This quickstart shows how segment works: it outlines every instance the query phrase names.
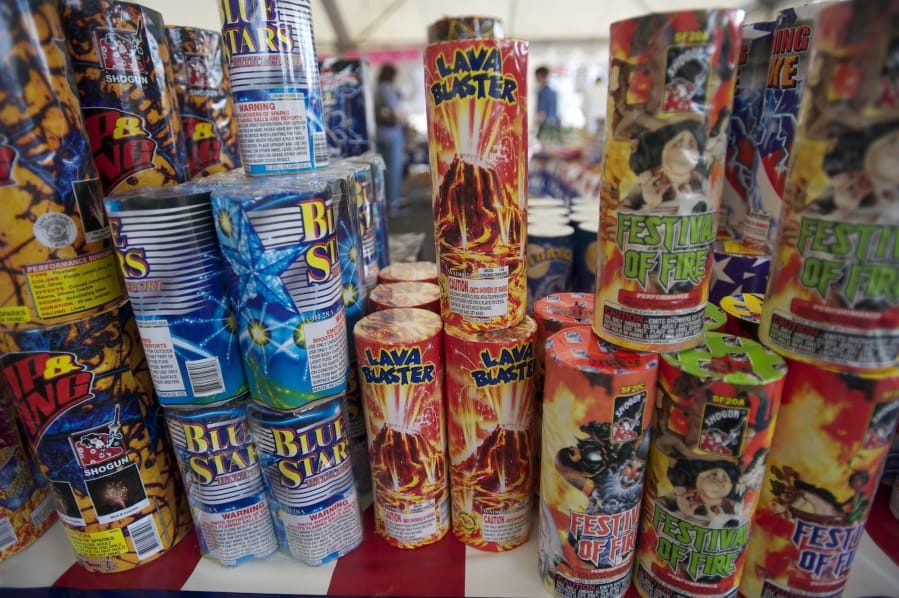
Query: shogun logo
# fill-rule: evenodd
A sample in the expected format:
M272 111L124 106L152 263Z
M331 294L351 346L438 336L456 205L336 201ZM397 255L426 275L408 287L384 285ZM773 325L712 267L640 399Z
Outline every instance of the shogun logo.
M223 145L215 130L215 126L213 122L190 115L182 114L181 118L187 142L189 167L192 173L196 173L210 166L217 164L221 161L221 152Z
M17 399L18 411L31 444L36 444L46 427L61 413L72 406L94 398L92 387L94 375L86 366L78 362L75 355L67 353L41 352L37 353L7 353L2 360L2 373L13 394Z
M849 572L864 531L864 523L848 527L834 527L816 524L796 519L791 539L792 544L799 550L799 556L795 563L796 567L817 579L834 580L845 578Z
M578 558L596 567L609 568L626 562L635 547L640 508L639 505L627 511L611 515L595 515L571 511L569 515L568 535L575 540L575 548Z
M501 348L498 355L492 354L488 348L480 353L484 369L472 370L470 374L477 388L515 382L522 382L534 378L536 365L533 342L526 342L520 344Z
M308 242L315 241L321 241L312 245L305 251L305 259L307 267L307 278L310 283L321 283L339 275L339 256L335 222L332 206L323 199L302 200L299 205L302 220L303 240Z
M16 181L12 179L12 172L17 154L16 150L12 147L6 144L6 139L0 135L0 186L14 185Z
M85 125L88 133L95 163L103 184L104 194L108 194L114 187L129 177L141 171L154 168L153 162L157 147L156 142L145 128L143 119L139 116L112 108L84 108Z
M499 48L486 46L454 50L452 58L440 53L435 57L435 67L440 80L431 84L430 90L436 107L446 101L459 100L470 98L479 99L487 98L513 104L517 102L516 93L518 89L518 84L514 77L502 75L502 54Z
M220 10L223 21L222 34L229 56L244 54L291 52L294 48L294 40L298 38L293 26L279 17L275 0L225 0L220 5Z
M434 382L436 366L432 363L423 363L421 349L417 347L411 348L383 349L375 356L368 347L364 351L365 363L360 365L360 370L367 384L422 384Z
M810 289L814 289L822 299L826 299L831 285L839 285L840 292L851 306L865 299L884 299L895 306L899 301L899 272L896 267L899 257L899 227L882 225L834 221L802 217L795 247L803 258L802 268L799 278L801 284Z
M302 485L309 479L332 470L345 462L349 463L349 447L342 416L339 415L333 419L322 423L314 428L301 430L291 427L273 427L269 430L274 441L275 453L278 457L278 470L281 475L281 485L290 488L296 488Z
M678 283L687 282L695 286L700 284L705 277L711 245L716 236L715 213L702 213L683 216L665 216L630 213L619 213L616 240L618 247L622 249L624 261L623 275L640 283L645 289L648 285L648 275L657 269L659 284L667 290ZM634 246L644 246L647 250L630 249Z
M209 425L189 422L178 422L174 424L181 427L186 440L184 450L190 454L188 462L193 478L202 485L245 479L249 475L245 472L257 463L257 454L255 445L250 441L246 419L238 419Z
M890 445L892 438L892 434L896 427L897 418L899 418L899 401L893 401L876 404L872 413L868 428L861 447L866 450L880 449Z
M812 33L810 25L803 24L794 27L777 30L773 35L771 56L768 73L767 87L777 89L790 89L796 87L799 62L800 55L808 51Z
M130 30L101 28L95 31L95 41L101 68L105 71L104 78L107 83L114 84L134 84L144 86L149 85L149 77L145 74L146 70L143 61L144 52L140 32L136 30Z

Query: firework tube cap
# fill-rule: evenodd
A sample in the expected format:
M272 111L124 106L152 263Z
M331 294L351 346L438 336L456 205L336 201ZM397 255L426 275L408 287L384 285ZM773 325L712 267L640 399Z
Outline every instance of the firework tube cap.
M397 282L377 285L371 292L369 296L370 308L373 311L395 308L420 308L439 314L440 310L440 291L437 284L424 282Z
M407 282L428 282L437 284L438 280L438 270L436 262L422 261L416 261L414 262L396 262L389 265L379 271L379 282L384 283Z

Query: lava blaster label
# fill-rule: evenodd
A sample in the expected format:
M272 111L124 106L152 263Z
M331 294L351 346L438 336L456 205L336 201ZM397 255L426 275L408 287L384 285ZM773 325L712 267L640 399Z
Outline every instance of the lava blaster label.
M528 43L514 40L469 40L435 43L427 47L424 60L433 198L442 317L447 324L469 330L488 330L508 328L520 322L525 315L527 282L526 267L527 137L526 84Z
M605 147L599 239L602 248L596 283L594 329L602 338L630 349L676 351L696 345L701 339L712 257L710 248L717 234L717 211L723 183L726 140L739 48L741 11L718 10L714 11L688 11L654 15L613 23L611 39L612 69L607 121L610 132Z
M791 359L855 371L885 370L899 365L899 203L899 183L894 165L899 158L899 101L883 92L899 85L899 73L892 66L899 50L895 43L895 32L884 23L894 15L899 17L899 3L869 3L857 11L821 9L817 19L816 44L805 94L808 107L800 112L784 194L782 233L778 237L759 332L760 340Z

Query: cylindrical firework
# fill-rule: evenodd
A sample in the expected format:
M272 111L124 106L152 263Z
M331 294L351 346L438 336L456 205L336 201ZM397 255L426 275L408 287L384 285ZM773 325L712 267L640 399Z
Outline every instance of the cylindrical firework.
M721 300L720 307L727 317L727 325L726 330L730 334L747 338L758 341L758 327L764 300L764 295L757 293L741 293L728 296Z
M783 359L753 340L707 331L701 345L687 351L662 354L656 405L634 576L635 586L644 598L666 592L674 595L719 597L734 596L742 574L751 521L761 489L761 483L787 367Z
M386 192L386 164L380 153L368 152L350 159L350 161L368 164L371 170L373 195L372 204L374 226L376 233L376 253L379 269L389 266L391 262L390 257L389 245L388 210Z
M526 246L527 164L527 42L508 39L483 39L435 43L426 47L424 61L437 260L439 267L442 319L449 325L468 330L491 330L511 327L525 318L527 298Z
M757 192L755 188L755 153L763 132L760 125L768 76L769 60L771 56L771 44L775 21L750 23L743 26L732 113L727 138L727 155L724 167L725 176L718 216L718 235L735 238L742 238L752 195Z
M347 158L370 152L375 131L373 93L368 88L371 80L367 61L359 59L327 58L319 66L324 122L331 156Z
M491 39L504 38L504 33L502 21L494 17L474 15L467 16L445 17L429 25L427 30L429 43L451 41L486 38Z
M0 372L10 392L26 438L55 496L55 506L79 563L89 571L109 573L125 571L154 560L165 553L191 529L190 518L174 456L170 452L130 304L126 302L101 314L70 324L0 334Z
M362 390L373 486L375 531L389 543L400 548L413 548L436 542L446 535L450 524L450 510L446 454L447 446L443 380L442 323L439 316L427 310L404 308L379 311L367 316L357 324L355 331L359 376Z
M237 316L239 340L250 390L254 399L277 409L290 409L345 391L348 362L345 311L335 222L330 185L314 175L306 178L288 177L249 180L245 183L214 190L212 194L212 208L219 241L226 264L227 285Z
M400 262L394 263L380 270L379 275L379 282L384 283L407 282L426 282L438 284L438 272L436 262L416 261L414 262Z
M812 48L818 34L815 24L816 16L821 8L821 4L805 4L779 11L771 39L766 81L762 102L763 106L757 127L758 135L754 142L754 192L748 196L749 208L742 233L744 240L770 250L775 246L780 226L787 183L788 165L793 154L797 129L797 118L803 98L810 93ZM832 75L842 85L847 81L845 72ZM809 179L803 179L802 186L809 183ZM884 31L888 31L891 26L884 24Z
M712 303L707 303L706 308L704 328L706 332L724 332L725 327L727 324L727 315L716 305Z
M156 393L163 406L209 404L239 395L247 390L238 341L236 320L226 288L223 264L210 205L209 193L194 184L179 185L137 190L108 198L105 202L120 266L135 315Z
M573 291L592 294L596 284L596 276L599 259L598 229L599 229L598 219L578 222L574 223L574 264Z
M279 542L282 549L294 558L314 567L347 554L362 542L361 515L350 456L344 397L339 395L295 411L277 411L251 402L248 411L251 434L256 444L268 491Z
M765 293L772 258L768 250L757 245L748 245L739 241L718 239L713 246L713 258L708 298L709 302L719 304L724 297L741 293Z
M189 177L185 139L179 114L168 44L162 14L143 6L115 0L66 0L63 11L66 39L94 161L100 176L104 196L116 191L186 182Z
M310 0L272 0L265 2L246 0L219 0L219 11L223 22L222 33L231 79L231 88L239 135L239 145L244 168L249 175L266 175L298 172L327 166L328 154L318 67L314 46Z
M536 483L534 448L534 422L536 369L535 342L537 326L533 318L527 317L509 330L469 332L447 327L444 337L449 455L452 504L452 526L454 534L464 543L482 550L502 551L513 548L527 541L531 526L532 496Z
M899 169L895 168L899 160L899 71L892 66L891 50L896 31L894 24L899 17L899 1L872 0L837 4L820 9L816 23L814 51L785 185L782 231L779 235L759 330L761 341L787 357L810 363L860 371L894 368L899 364L899 296L896 283L899 266Z
M348 374L346 394L346 403L349 446L357 488L360 493L369 492L372 488L372 480L362 393L359 381L355 352L351 356L351 362Z
M740 594L748 597L777 596L786 598L841 595L861 540L899 414L899 369L876 374L854 374L791 361L762 486L759 505L754 518Z
M234 566L246 561L267 556L277 550L278 546L256 448L250 436L247 418L247 394L217 404L198 407L165 408L167 427L185 485L201 553L227 566Z
M547 295L571 291L574 265L574 238L575 230L570 226L551 223L541 223L527 226L527 296L528 310L532 313L534 303Z
M567 213L568 209L565 200L560 198L546 197L529 197L528 199L527 206L529 210L534 209L548 208L555 209L559 209Z
M527 216L527 225L529 229L537 225L554 224L567 225L570 223L569 212L565 208L545 207L534 208L529 206Z
M222 36L219 32L192 27L178 26L166 26L166 32L169 43L175 90L180 108L180 116L185 137L189 174L193 177L200 177L233 169L240 166L237 136L237 123L234 116L230 90L230 80L224 56Z
M589 326L574 326L554 334L547 342L541 465L539 571L546 589L557 597L576 595L623 596L630 584L630 575L635 549L650 422L655 398L658 363L657 354L626 351L597 338Z
M4 51L0 61L0 112L0 186L3 196L0 223L4 241L0 245L0 325L7 327L22 324L50 324L77 317L86 317L119 303L123 294L102 201L102 191L90 151L90 145L72 79L73 73L68 54L58 41L65 36L55 0L16 0L6 3L0 15L0 39L4 40Z
M695 346L701 340L718 206L723 182L724 153L740 39L739 26L744 12L735 9L652 14L614 23L611 29L610 87L599 234L601 260L597 273L594 331L605 339L631 349L675 351Z
M395 308L419 308L434 312L439 315L440 311L440 293L439 288L435 283L417 282L397 282L377 285L371 292L369 296L370 308L373 311Z
M355 201L361 244L360 248L363 273L364 291L367 296L378 282L379 271L378 250L378 233L376 216L378 208L371 168L368 164L360 161L345 160L336 164L334 168L339 172L349 171L355 180L351 190Z

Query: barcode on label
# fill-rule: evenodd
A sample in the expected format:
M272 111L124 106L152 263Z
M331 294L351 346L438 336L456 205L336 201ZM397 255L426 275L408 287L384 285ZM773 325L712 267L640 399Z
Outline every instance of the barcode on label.
M132 541L137 558L140 561L161 551L162 547L161 541L156 528L155 521L151 514L127 526L128 531Z
M192 391L195 396L202 396L220 393L225 391L224 381L222 375L218 357L212 357L206 359L190 361L186 361L185 364Z
M313 147L313 153L316 165L321 164L327 164L328 160L328 147L326 134L322 133L312 133Z
M4 517L0 520L0 550L3 550L15 544L18 540L17 536L11 522L8 518Z

